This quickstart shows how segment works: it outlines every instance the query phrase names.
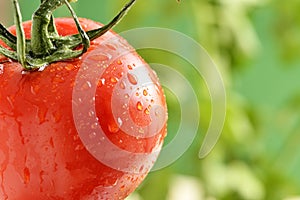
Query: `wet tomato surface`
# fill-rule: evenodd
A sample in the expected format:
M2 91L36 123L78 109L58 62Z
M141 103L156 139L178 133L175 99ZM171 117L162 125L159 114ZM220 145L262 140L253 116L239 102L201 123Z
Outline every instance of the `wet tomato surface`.
M53 63L39 71L31 72L25 71L19 63L2 58L0 64L0 199L18 200L37 199L123 199L137 187L148 173L156 159L166 133L166 106L164 94L155 73L124 39L111 31L92 42L88 52L79 58L66 61ZM72 19L64 18L59 18L55 21L59 35L67 35L76 33L76 27ZM98 28L99 24L87 19L80 19L83 29L88 30ZM25 37L30 38L30 32L31 22L24 22ZM11 32L15 32L14 28L10 28Z

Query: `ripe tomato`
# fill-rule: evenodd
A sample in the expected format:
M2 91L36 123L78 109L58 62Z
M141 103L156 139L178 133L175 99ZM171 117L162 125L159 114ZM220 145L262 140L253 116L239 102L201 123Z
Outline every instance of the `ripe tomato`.
M45 200L50 199L123 199L135 189L145 177L156 159L166 133L166 106L164 94L155 74L145 62L123 38L110 31L101 37L94 40L86 53L80 58L50 64L44 70L32 72L26 72L18 62L10 61L0 62L0 199L18 200L37 199ZM72 18L59 18L55 21L59 34L64 35L75 34L77 30ZM87 19L80 19L83 28L87 30L98 28L99 24ZM31 21L23 23L26 37L30 38ZM15 28L11 28L11 32L15 32Z

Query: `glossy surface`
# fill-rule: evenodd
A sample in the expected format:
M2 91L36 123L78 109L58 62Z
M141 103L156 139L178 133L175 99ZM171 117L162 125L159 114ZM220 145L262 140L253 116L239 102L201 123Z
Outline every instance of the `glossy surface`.
M42 71L26 73L18 63L10 61L0 63L0 199L44 199L123 199L138 186L152 166L161 147L163 139L166 134L166 104L162 89L155 74L149 67L123 39L111 32L92 42L89 51L80 58L69 61L54 63L47 67ZM72 19L56 19L58 32L62 35L73 34L77 32ZM108 145L113 145L118 151L130 156L122 158L129 167L121 164L116 152L112 152ZM97 23L84 19L80 19L84 29L88 30L98 27ZM28 39L31 22L26 22L24 28ZM88 92L90 88L95 88L94 97L89 98ZM145 155L144 159L137 162L134 155ZM146 156L154 152L153 156ZM86 101L91 104L81 103Z

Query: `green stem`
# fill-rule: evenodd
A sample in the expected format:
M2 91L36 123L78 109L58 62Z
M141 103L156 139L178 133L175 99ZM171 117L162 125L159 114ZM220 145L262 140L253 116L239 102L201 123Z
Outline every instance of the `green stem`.
M32 20L31 41L31 48L32 54L38 57L42 57L46 55L50 55L54 47L50 39L49 33L48 31L48 27L51 21L51 17L54 10L63 5L63 1L59 0L44 0L38 9L34 12Z
M26 68L27 65L25 61L25 56L26 52L25 45L25 36L22 24L22 19L20 10L19 5L17 0L13 0L13 2L15 9L15 19L17 38L17 50L18 60L21 64L21 65Z
M5 43L11 48L14 50L16 50L16 44L17 38L13 35L0 23L0 39Z

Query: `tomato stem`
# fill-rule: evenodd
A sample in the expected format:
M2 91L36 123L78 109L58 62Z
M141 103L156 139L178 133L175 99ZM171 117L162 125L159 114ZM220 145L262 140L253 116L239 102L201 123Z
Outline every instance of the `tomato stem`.
M115 26L123 17L132 6L136 0L130 0L116 16L106 25L100 28L85 32L81 26L77 17L69 2L73 1L75 0L41 0L41 3L38 9L34 12L32 20L31 39L25 39L22 23L22 18L18 2L18 0L13 0L15 15L15 20L17 36L12 35L1 23L0 26L0 39L13 50L10 50L0 46L0 53L11 59L19 61L26 70L35 70L54 62L79 57L85 52L86 52L90 45L90 41L99 37ZM66 5L74 20L79 34L76 34L68 36L59 36L56 29L52 12L62 5ZM80 46L82 47L79 51L75 48Z

